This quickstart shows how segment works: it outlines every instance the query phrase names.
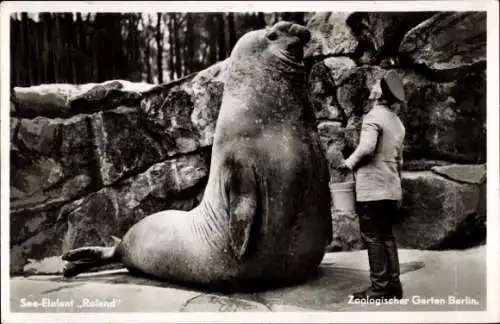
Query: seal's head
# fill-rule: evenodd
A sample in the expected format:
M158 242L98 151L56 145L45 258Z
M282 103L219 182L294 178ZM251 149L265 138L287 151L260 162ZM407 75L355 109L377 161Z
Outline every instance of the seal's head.
M289 22L284 21L276 24L265 32L265 36L269 43L269 48L271 52L283 59L290 62L301 62L303 58L303 46L309 41L311 36L309 31L303 26Z
M311 36L309 31L303 26L287 21L283 21L275 24L274 26L263 29L250 32L241 37L232 51L231 58L234 61L250 63L254 63L255 60L264 59L269 63L269 59L272 55L281 61L289 64L293 66L301 66L303 57L303 47L309 40Z
M285 118L298 120L308 106L308 95L305 68L303 62L303 48L310 38L310 32L304 27L294 23L282 21L269 28L248 32L239 39L232 51L228 64L227 76L225 82L221 112L219 113L218 124L230 128L244 120L252 123L256 120L266 123L282 123ZM236 131L240 132L243 127L239 125ZM224 138L230 137L227 130ZM219 134L224 133L220 129Z

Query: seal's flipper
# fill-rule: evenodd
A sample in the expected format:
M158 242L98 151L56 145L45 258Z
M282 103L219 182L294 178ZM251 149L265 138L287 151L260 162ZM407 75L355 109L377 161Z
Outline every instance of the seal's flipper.
M93 268L102 265L95 262L68 262L64 264L63 272L63 276L67 278L73 277L77 275Z
M87 262L96 261L102 259L103 255L103 247L83 247L68 251L61 256L64 261L74 261Z
M67 252L62 255L62 260L67 261L63 270L63 275L66 277L71 277L93 268L113 263L121 262L116 252L116 247L81 247Z
M229 183L229 191L230 241L231 246L238 259L241 259L246 252L250 240L252 227L254 223L257 212L258 201L257 190L257 184L255 171L251 166L233 165Z

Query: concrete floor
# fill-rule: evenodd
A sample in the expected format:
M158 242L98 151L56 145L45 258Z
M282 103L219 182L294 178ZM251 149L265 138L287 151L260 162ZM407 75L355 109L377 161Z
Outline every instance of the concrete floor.
M57 313L64 312L279 312L326 311L330 312L353 311L480 311L486 309L486 247L482 246L462 251L434 251L400 250L401 278L404 288L405 298L397 304L369 304L351 303L348 296L351 292L365 287L369 284L367 255L365 251L327 253L322 263L319 276L300 285L254 293L223 294L219 293L207 293L170 284L131 276L124 270L111 270L81 275L69 280L56 275L13 277L10 282L10 308L12 312L30 313L35 312ZM454 299L463 302L458 305Z

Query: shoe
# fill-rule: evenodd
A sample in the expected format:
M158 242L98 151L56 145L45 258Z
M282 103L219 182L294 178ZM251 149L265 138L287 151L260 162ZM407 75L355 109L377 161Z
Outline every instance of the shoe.
M390 298L402 299L403 295L403 291L402 287L401 282L397 281L398 282L390 282L387 288L388 288L389 293L392 297Z
M400 269L399 264L398 251L397 246L395 240L388 240L384 242L386 248L386 252L388 264L387 269L387 275L389 279L389 282L387 286L388 289L395 298L401 299L403 295L403 291L401 283L399 278L400 276Z
M393 294L388 290L380 290L372 286L362 291L354 293L352 295L355 300L360 299L389 299L394 298Z

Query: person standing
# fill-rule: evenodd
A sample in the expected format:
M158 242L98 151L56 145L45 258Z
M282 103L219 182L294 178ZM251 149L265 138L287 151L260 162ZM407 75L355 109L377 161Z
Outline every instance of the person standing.
M361 237L367 249L370 269L371 286L360 292L353 293L354 299L373 298L402 298L403 290L401 285L397 245L392 229L392 222L396 216L402 199L401 174L403 159L403 145L405 134L405 128L397 114L400 104L405 103L405 95L402 81L396 71L390 70L385 74L380 83L382 92L380 97L363 119L359 143L354 152L342 162L339 168L344 172L351 171L355 173L356 210L359 216L359 222Z

